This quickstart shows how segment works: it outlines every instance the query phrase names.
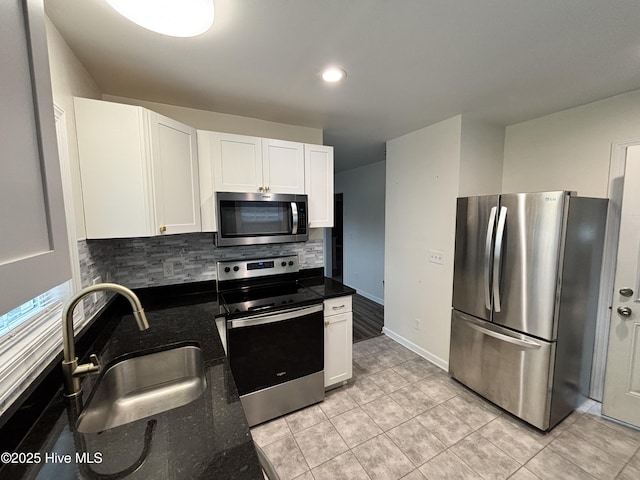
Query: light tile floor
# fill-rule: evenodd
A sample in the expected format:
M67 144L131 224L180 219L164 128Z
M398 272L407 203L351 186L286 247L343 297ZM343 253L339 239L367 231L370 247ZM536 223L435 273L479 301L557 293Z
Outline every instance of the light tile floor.
M543 434L494 406L453 380L442 370L385 336L353 344L354 379L346 385L327 393L325 401L253 428L252 437L262 447L283 480L347 480L501 479L530 480L605 479L640 480L640 432L609 421L600 416L600 404L590 400L549 433Z

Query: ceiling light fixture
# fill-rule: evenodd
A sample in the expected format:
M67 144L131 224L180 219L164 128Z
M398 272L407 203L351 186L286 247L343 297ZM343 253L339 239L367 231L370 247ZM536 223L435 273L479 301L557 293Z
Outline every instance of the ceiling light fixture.
M214 19L214 9L213 0L106 0L113 8L126 18L143 27L161 34L177 37L190 37L199 35L210 29Z
M330 83L334 83L338 82L342 80L346 77L346 71L341 68L337 67L328 67L322 71L321 76L324 81Z

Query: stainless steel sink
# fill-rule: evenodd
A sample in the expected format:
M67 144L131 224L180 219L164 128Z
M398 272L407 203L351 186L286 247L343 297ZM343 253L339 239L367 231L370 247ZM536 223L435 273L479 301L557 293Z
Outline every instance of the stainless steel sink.
M199 397L206 388L206 381L201 350L196 346L188 345L123 360L109 367L101 376L78 419L77 431L81 433L95 433L112 428L188 404Z

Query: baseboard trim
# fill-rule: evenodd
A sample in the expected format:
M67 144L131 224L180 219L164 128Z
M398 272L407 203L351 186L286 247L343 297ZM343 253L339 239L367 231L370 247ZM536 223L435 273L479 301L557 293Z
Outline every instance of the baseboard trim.
M356 288L356 293L370 300L383 306L384 306L384 300L368 293L364 291L360 290Z
M441 358L431 353L407 339L396 333L386 327L383 327L383 333L400 344L434 364L448 373L448 362Z

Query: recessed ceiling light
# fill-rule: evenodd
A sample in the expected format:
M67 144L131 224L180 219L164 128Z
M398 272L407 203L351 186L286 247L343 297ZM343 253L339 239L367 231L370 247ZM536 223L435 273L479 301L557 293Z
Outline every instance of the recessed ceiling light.
M200 35L208 30L214 22L214 9L213 0L106 0L111 6L126 18L143 27L161 34L178 37L188 37Z
M338 67L329 67L322 71L321 75L324 81L329 83L333 83L338 82L342 80L346 77L346 71Z

